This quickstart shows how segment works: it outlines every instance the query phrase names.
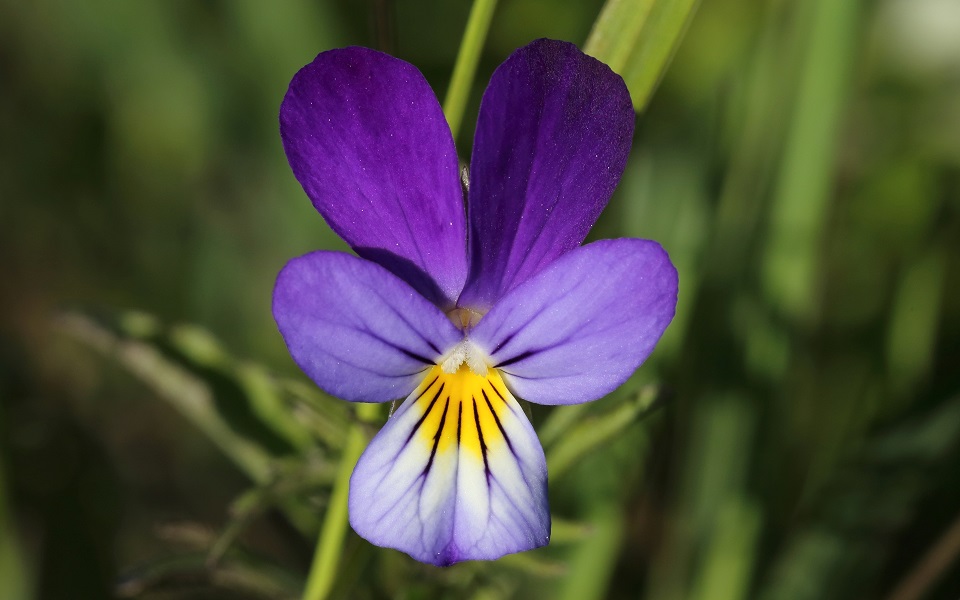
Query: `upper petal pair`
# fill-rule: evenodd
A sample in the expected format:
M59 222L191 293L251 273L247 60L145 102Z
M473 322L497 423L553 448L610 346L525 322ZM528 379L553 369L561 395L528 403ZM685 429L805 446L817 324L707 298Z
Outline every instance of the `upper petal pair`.
M581 243L609 198L622 173L630 146L634 116L625 84L607 67L564 42L541 39L517 51L497 69L483 98L472 157L468 244L455 147L440 106L425 79L411 64L363 47L324 52L295 76L281 108L281 136L294 173L327 223L363 257L383 265L436 305L448 310L455 305L487 309L508 291Z

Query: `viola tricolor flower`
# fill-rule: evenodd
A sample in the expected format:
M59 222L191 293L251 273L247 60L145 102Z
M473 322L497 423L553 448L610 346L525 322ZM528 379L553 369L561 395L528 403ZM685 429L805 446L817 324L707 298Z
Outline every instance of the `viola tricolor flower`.
M624 81L603 64L565 42L538 40L516 51L496 70L482 99L469 173L470 183L465 211L456 147L439 104L424 77L408 63L370 49L354 47L324 52L294 76L280 110L280 133L291 168L318 211L359 256L320 250L290 261L278 276L272 310L293 359L327 393L355 402L381 402L406 398L361 456L350 480L349 521L358 534L375 544L404 551L419 561L441 565L472 559L488 559L545 545L551 536L544 452L517 399L548 405L576 404L597 399L621 385L649 355L675 313L677 273L659 243L637 239L604 240L580 246L622 176L633 135L634 113Z

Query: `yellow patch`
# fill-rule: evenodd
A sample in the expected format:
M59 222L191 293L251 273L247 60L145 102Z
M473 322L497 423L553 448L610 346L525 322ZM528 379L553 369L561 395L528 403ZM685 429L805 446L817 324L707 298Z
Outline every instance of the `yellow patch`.
M508 442L504 432L505 419L511 419L511 410L520 408L507 390L497 370L491 369L483 376L477 375L465 363L454 373L446 373L437 365L429 370L424 380L414 393L417 398L415 408L421 416L416 435L436 453L462 448L481 459L485 459L487 453Z

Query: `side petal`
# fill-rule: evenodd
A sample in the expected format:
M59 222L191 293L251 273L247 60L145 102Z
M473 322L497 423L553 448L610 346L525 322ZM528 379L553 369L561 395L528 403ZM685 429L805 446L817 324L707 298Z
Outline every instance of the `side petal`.
M470 335L471 340L487 354L513 392L523 399L540 404L572 404L594 400L612 391L624 382L648 356L674 316L678 290L677 273L665 251L656 242L636 239L600 240L566 254L536 276L508 293L479 323Z
M323 52L294 76L280 110L280 133L290 165L298 181L328 224L361 256L379 263L411 284L416 290L439 306L451 308L462 288L466 272L464 211L457 156L450 130L437 100L425 79L414 66L386 54L365 48L353 47Z
M273 295L273 314L291 355L300 368L320 387L332 395L351 401L382 402L405 397L419 382L424 372L437 362L443 354L458 343L462 335L442 312L403 281L377 264L344 253L318 251L290 260L278 276Z
M584 54L570 43L540 39L516 51L494 73L481 105L470 170L469 225L470 275L458 305L482 309L492 307L502 295L546 267L560 255L579 246L611 196L623 172L631 144L635 117L627 89L621 77L597 60Z
M511 553L539 547L549 542L550 528L545 457L535 433L522 410L495 371L482 378L465 368L450 375L435 367L370 443L358 462L351 479L349 499L350 523L357 533L374 544L403 551L419 561L443 566L466 560L489 560Z

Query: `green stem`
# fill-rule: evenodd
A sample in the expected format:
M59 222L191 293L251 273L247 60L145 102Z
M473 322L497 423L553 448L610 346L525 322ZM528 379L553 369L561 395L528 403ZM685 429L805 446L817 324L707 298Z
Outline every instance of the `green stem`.
M492 18L497 0L475 0L469 16L467 26L459 51L443 107L446 117L454 138L456 139L463 117L482 49Z
M326 513L324 517L310 571L307 580L303 600L323 600L327 598L334 585L347 529L349 481L354 468L366 444L366 437L363 424L376 418L379 411L379 404L358 404L357 415L360 422L352 425L348 434Z

